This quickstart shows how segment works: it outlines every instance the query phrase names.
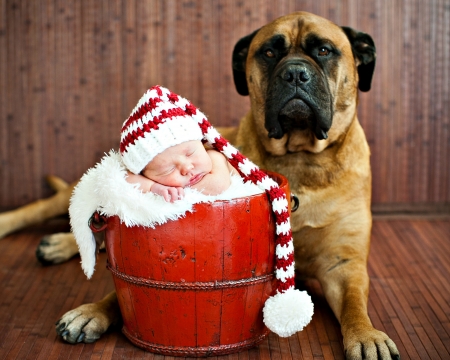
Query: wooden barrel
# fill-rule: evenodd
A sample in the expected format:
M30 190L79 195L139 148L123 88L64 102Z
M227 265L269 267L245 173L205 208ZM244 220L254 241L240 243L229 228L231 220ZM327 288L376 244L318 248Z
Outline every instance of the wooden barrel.
M127 227L115 216L106 219L105 240L108 259L108 268L112 272L123 320L123 332L132 343L149 351L166 355L195 357L226 354L253 347L262 341L269 333L262 320L262 309L266 299L274 292L275 230L274 219L267 195L263 194L208 204L195 204L193 213L186 213L185 217L158 226L154 229L141 227ZM286 178L278 174L269 173L285 192L289 200L289 190Z

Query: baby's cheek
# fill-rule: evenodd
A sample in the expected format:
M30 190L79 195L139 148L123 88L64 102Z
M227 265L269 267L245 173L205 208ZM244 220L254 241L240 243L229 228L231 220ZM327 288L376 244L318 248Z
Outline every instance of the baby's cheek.
M204 167L205 168L204 171L208 173L210 173L212 171L213 167L213 165L211 160L208 155L208 160L209 161L205 162Z
M188 183L184 177L180 174L176 174L171 177L170 182L171 182L170 186L179 187L185 187L187 184Z

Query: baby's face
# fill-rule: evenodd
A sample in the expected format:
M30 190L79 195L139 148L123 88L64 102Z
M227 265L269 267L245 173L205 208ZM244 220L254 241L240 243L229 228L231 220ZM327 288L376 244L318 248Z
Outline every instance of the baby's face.
M201 181L205 175L211 172L212 168L212 162L203 145L200 140L196 140L186 142L170 147L153 158L142 172L144 176L163 185L175 187L183 187L191 186Z

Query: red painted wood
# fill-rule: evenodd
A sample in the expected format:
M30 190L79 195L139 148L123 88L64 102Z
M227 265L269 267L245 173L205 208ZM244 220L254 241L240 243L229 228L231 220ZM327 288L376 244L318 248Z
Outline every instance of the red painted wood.
M265 338L269 332L262 322L262 310L264 303L274 290L273 274L275 255L275 246L274 242L275 226L271 208L265 193L253 196L225 201L217 201L211 204L195 204L193 213L186 213L185 217L154 228L134 227L128 228L116 217L107 218L106 245L109 265L112 272L124 322L123 333L136 345L151 351L168 355L192 356L218 355L242 350L254 346ZM285 191L289 196L289 188L285 178L277 174L271 174Z

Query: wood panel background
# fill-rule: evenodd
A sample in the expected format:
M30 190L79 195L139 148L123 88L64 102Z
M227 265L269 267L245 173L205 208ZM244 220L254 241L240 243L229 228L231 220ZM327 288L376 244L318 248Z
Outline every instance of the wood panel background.
M103 153L118 146L120 126L144 91L150 86L159 83L186 97L203 110L215 125L236 125L249 108L249 100L235 93L231 70L231 52L236 41L272 19L296 10L306 10L328 18L341 25L350 26L373 35L378 51L377 65L372 90L361 95L359 118L366 132L372 151L373 183L373 201L375 209L450 210L450 131L449 126L450 98L450 2L446 0L320 0L291 1L223 0L202 1L198 0L101 0L96 1L32 0L0 0L0 210L10 209L51 194L44 180L46 174L57 174L69 182L77 179L100 159Z

